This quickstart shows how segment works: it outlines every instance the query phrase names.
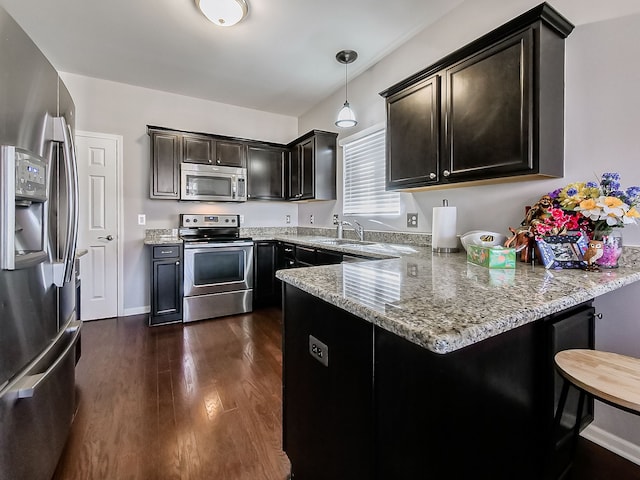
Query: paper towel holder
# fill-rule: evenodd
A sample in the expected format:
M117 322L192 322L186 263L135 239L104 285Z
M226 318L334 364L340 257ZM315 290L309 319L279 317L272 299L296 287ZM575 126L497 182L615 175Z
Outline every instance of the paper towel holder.
M444 209L448 209L449 203L447 199L444 199L442 203L442 207L438 207L434 208L434 212L432 228L432 252L437 253L454 253L459 252L459 248L457 246L457 236L455 232L456 228L456 211L455 207L452 208L453 212L453 225L448 226L453 228L453 232L449 232L452 238L442 239L436 233L436 210Z

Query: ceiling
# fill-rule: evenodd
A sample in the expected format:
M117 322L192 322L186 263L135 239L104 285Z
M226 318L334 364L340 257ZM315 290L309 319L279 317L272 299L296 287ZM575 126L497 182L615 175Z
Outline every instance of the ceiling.
M58 70L286 115L299 116L344 85L345 67L335 60L335 54L342 49L354 49L359 55L357 61L349 66L350 79L366 70L391 51L463 1L455 0L249 0L249 16L235 27L221 28L211 23L198 11L194 0L0 0L1 4L28 33Z

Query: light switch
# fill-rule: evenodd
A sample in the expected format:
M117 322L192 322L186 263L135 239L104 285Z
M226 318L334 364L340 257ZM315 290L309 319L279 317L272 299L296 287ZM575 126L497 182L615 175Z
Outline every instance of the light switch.
M145 225L146 223L146 215L144 214L138 214L138 225Z

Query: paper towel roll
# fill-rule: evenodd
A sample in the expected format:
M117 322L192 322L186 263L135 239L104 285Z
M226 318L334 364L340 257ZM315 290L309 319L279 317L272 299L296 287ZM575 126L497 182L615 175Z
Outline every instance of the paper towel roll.
M441 207L433 207L432 235L432 250L435 252L458 252L456 231L457 229L457 211L456 207L445 206ZM447 205L446 200L443 204Z

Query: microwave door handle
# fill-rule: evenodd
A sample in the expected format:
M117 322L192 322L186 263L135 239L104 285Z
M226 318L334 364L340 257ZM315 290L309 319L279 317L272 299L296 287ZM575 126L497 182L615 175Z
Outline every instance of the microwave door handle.
M0 268L3 270L11 270L15 269L15 176L15 147L4 145L0 149L0 253Z

